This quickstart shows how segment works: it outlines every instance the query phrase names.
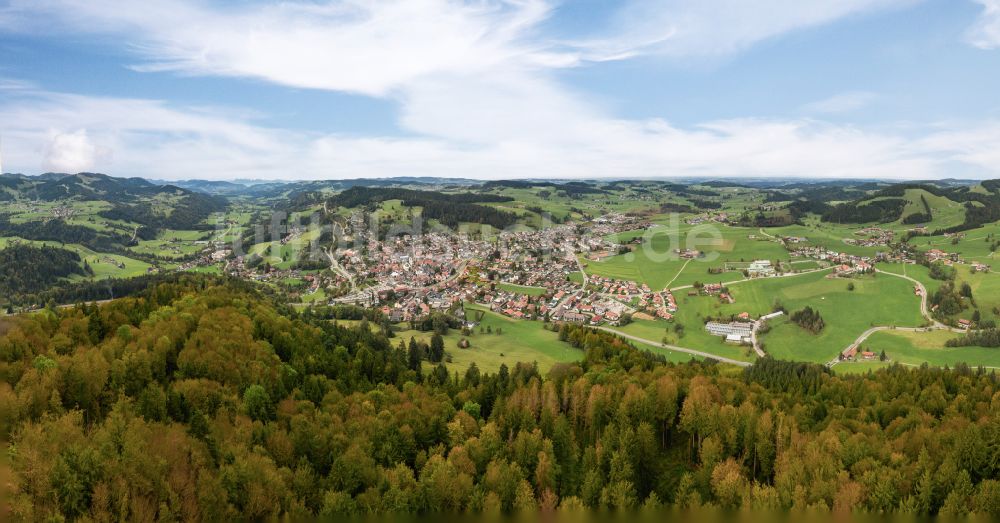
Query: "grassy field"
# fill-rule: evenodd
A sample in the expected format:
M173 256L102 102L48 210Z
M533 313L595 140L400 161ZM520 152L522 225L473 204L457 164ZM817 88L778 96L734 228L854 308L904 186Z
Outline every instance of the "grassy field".
M973 273L970 266L957 263L954 267L956 272L956 285L960 286L963 282L969 284L972 289L976 304L983 320L1000 320L1000 314L996 314L1000 309L1000 273L994 272L979 272ZM888 264L879 264L879 268L883 271L906 275L923 283L930 293L934 293L943 282L929 277L929 269L920 265ZM975 309L970 307L956 317L970 319Z
M466 349L458 348L458 342L463 337L459 331L451 330L445 337L445 349L452 357L452 362L447 365L452 372L463 372L474 361L481 370L495 372L504 363L511 369L517 362L537 362L541 371L545 372L555 363L576 361L582 358L582 352L558 340L558 334L544 329L542 323L511 319L485 310L481 323L482 333L478 327L469 339L471 346ZM407 341L412 337L429 342L432 333L408 330L403 330L396 333L397 337ZM465 308L471 318L473 311L482 309L470 305ZM488 326L492 333L485 333Z
M544 294L547 289L540 287L525 286L506 283L499 283L495 286L501 290L532 296L540 296Z
M933 220L924 224L931 230L942 229L959 225L965 221L965 209L964 204L950 200L946 197L934 195L922 189L906 189L904 196L907 202L899 221L900 227L909 228L913 225L902 224L902 220L912 214L925 212L925 208L921 199L922 196L931 208Z
M744 312L756 317L770 313L777 300L791 312L809 305L821 312L827 326L820 334L814 335L783 317L772 321L772 330L760 337L766 350L777 358L821 362L829 361L864 331L874 325L919 326L924 322L919 313L919 300L913 293L909 281L887 276L866 277L848 280L826 278L827 271L788 277L751 280L730 285L730 291L736 302L731 304L710 296L688 296L683 292L676 293L679 309L673 322L638 320L622 328L623 332L659 342L665 335L669 343L692 348L730 358L753 362L755 356L749 348L730 345L704 331L704 324L707 317L726 317ZM674 328L679 323L685 328L682 338ZM848 291L848 283L854 283L854 291Z
M1000 309L1000 273L992 272L979 272L973 273L969 265L956 265L956 281L969 283L972 289L974 299L983 320L995 320L1000 321L1000 314L996 314ZM959 316L969 319L974 311L970 307Z
M945 331L917 332L900 331L883 331L875 333L863 344L866 349L878 353L884 350L889 360L910 365L920 365L924 363L939 366L953 366L958 363L966 363L972 366L1000 367L1000 348L972 347L963 347L951 348L945 347L945 342L957 336L957 334ZM841 369L839 364L836 368Z
M681 226L673 232L671 227L654 228L647 232L643 244L629 253L610 257L600 261L584 260L586 273L607 277L644 283L655 289L660 289L669 284L674 287L690 285L697 281L725 283L743 279L743 273L734 271L711 275L708 270L724 267L727 262L747 262L759 259L789 261L789 254L779 243L766 239L755 229L739 228L716 224L706 224L697 226ZM681 259L673 250L678 248L699 250L705 253L705 257L689 260ZM635 233L625 233L623 239L635 238Z
M622 332L645 339L653 341L662 341L666 336L668 343L742 361L752 361L756 358L751 348L726 344L722 339L708 334L703 328L703 323L700 319L701 315L694 307L689 307L686 312L682 306L681 310L678 314L676 321L685 325L685 332L683 336L678 335L674 330L676 323L662 321L636 320L626 326L617 329ZM713 298L701 298L706 302Z
M146 254L169 258L180 258L196 254L208 246L202 242L209 238L210 233L206 231L184 230L164 230L153 240L140 240L136 246L129 249L137 253Z
M575 198L565 195L557 188L550 187L532 188L516 188L504 187L493 192L514 198L512 202L491 203L487 205L522 216L531 225L539 225L539 216L532 209L540 209L552 215L556 220L583 219L582 211L594 217L612 211L622 212L654 210L658 208L658 202L650 201L645 194L638 192L633 188L607 193L594 193L584 198ZM663 196L668 196L664 191L658 191Z
M464 372L473 361L481 370L496 372L502 363L511 368L519 362L537 363L541 372L545 374L555 363L580 361L583 357L583 352L558 339L558 334L545 329L542 322L511 319L488 311L476 305L467 305L466 310L470 318L479 310L483 315L480 325L468 339L472 345L465 349L459 348L458 343L463 337L459 331L453 330L444 336L446 352L452 356L452 362L445 364L451 372ZM637 348L663 355L671 362L684 362L693 358L689 355L634 342ZM403 329L401 323L393 343L401 339L407 342L411 337L428 342L433 333ZM487 327L493 333L486 333Z
M910 282L899 278L877 276L851 279L855 290L848 290L848 281L839 278L827 279L822 272L793 278L762 280L732 288L736 301L752 308L763 307L765 311L775 299L780 300L790 313L808 305L819 311L827 326L818 334L812 334L784 317L774 320L771 331L761 337L766 351L777 358L821 362L829 361L854 341L858 335L872 326L890 325L907 326L919 326L925 323L919 312L919 298L914 295Z
M978 261L992 266L994 260L999 260L990 249L992 242L1000 238L1000 223L994 223L964 232L962 237L958 239L956 244L954 239L943 236L916 237L911 239L910 243L922 250L936 248L948 252L959 253L964 260Z
M81 268L84 260L90 265L94 273L93 278L97 279L112 278L128 278L146 274L151 265L143 261L116 254L110 254L98 253L78 244L65 244L49 241L32 241L8 237L0 237L0 249L7 247L12 242L18 242L38 246L44 245L61 248L75 252L81 257ZM90 279L92 276L82 276L76 275L71 277L69 281L80 281Z
M806 242L797 245L802 246L815 246L838 252L860 256L874 256L877 251L886 250L886 247L869 247L847 244L845 239L856 239L863 238L854 233L865 226L854 224L847 225L822 222L817 217L811 217L804 220L804 225L795 225L765 229L768 234L784 237L788 236L806 238Z
M836 373L841 374L862 374L884 368L889 367L892 363L875 360L872 361L843 362L833 368Z

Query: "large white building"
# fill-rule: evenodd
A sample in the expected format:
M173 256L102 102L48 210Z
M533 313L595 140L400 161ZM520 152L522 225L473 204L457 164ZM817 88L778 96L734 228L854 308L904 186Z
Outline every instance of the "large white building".
M750 277L768 277L776 274L775 268L774 268L769 260L756 260L751 262L747 269L747 272Z
M732 322L728 323L714 322L708 322L705 327L708 332L714 336L727 337L734 335L744 338L751 338L753 327L753 322Z

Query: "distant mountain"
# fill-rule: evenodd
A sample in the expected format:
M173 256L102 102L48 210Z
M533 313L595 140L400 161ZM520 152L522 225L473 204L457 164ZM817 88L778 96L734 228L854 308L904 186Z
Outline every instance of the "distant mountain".
M223 196L236 195L247 191L249 186L239 183L224 181L188 180L170 182L162 181L157 181L157 183L169 184L189 190L206 194Z

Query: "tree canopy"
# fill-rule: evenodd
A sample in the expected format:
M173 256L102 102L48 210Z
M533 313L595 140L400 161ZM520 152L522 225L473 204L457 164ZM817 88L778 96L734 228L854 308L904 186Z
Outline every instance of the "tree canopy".
M559 336L582 353L580 363L556 365L544 376L529 362L492 373L409 360L408 347L365 325L347 328L311 311L297 312L247 287L217 279L193 276L153 285L135 297L3 319L0 332L0 430L8 440L18 493L11 508L24 519L299 519L367 514L504 511L655 506L885 511L1000 514L1000 385L994 373L964 367L945 369L892 367L867 376L840 376L820 366L763 359L743 373L711 361L674 365L613 335L579 326L563 326Z

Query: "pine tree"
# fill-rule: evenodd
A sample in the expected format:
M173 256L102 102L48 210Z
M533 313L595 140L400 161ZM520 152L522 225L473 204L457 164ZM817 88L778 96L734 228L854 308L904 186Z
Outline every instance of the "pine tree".
M415 339L411 337L408 349L408 369L420 372L422 356L420 348Z
M436 363L441 362L444 356L444 340L440 334L435 333L431 338L430 347L428 355L428 359L432 362Z

